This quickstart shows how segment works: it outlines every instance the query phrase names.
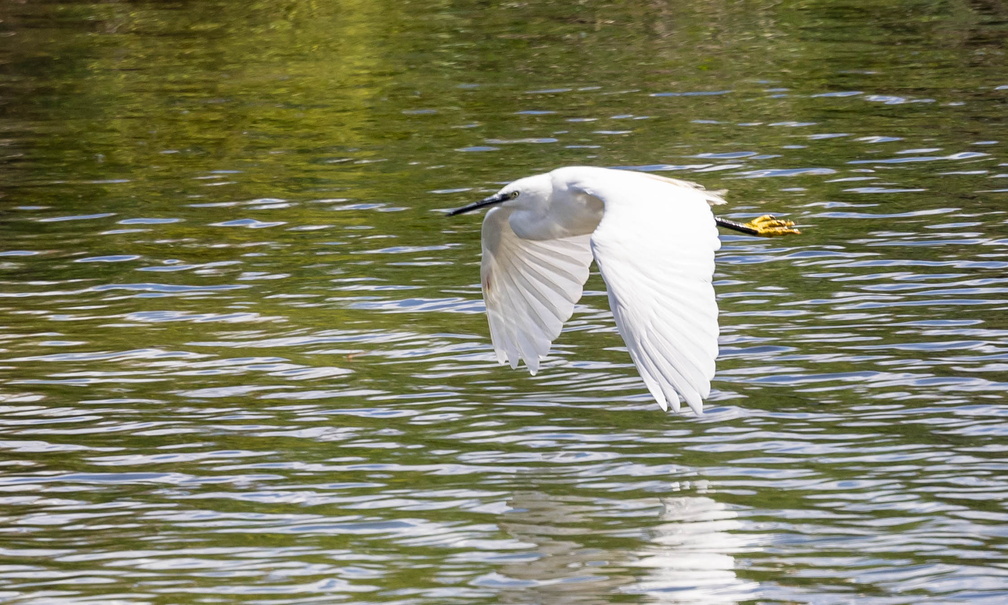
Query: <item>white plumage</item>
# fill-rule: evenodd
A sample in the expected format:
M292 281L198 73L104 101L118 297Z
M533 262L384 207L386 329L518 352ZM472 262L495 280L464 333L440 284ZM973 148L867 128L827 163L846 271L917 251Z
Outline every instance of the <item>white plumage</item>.
M593 257L608 288L608 298L619 331L647 388L662 408L680 411L680 396L697 414L702 412L704 399L709 395L718 349L718 312L712 282L715 252L720 246L715 219L708 205L724 202L720 197L694 184L640 172L590 167L568 167L515 181L487 199L452 212L456 214L492 205L483 222L481 279L493 346L499 361L516 367L522 359L534 375L581 296Z

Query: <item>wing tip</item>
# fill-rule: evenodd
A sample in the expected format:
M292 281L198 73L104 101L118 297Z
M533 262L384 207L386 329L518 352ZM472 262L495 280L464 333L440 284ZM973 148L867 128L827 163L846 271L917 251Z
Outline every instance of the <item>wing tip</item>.
M667 396L656 383L654 387L646 381L647 386L653 397L663 411L668 412L670 407L673 413L680 413L682 406L681 404L683 400L688 406L698 417L704 414L704 399L709 393L710 388L708 383L703 393L699 388L689 393L678 396L678 391L676 390L671 397Z

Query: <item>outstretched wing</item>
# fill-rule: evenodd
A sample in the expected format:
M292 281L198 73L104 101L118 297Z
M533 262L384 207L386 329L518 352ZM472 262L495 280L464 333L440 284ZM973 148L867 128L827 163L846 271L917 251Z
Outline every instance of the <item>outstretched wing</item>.
M515 369L522 358L533 375L538 371L540 361L547 355L552 342L560 333L564 322L572 315L575 303L580 299L592 258L588 235L538 241L519 238L508 223L513 209L497 206L487 213L482 226L482 248L481 283L489 321L491 338L499 363L507 362Z
M610 304L619 331L647 387L663 409L679 410L679 394L697 414L702 412L704 398L708 396L718 350L717 307L712 282L715 252L720 246L716 226L704 192L693 188L649 178L639 179L635 175L622 178L618 187L606 182L588 189L605 203L604 217L590 240L591 246L603 278L607 285Z

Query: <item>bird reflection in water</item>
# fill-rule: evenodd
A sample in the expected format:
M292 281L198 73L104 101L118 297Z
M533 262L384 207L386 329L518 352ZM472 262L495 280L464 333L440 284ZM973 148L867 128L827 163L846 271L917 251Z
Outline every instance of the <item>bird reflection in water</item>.
M707 496L688 496L632 501L609 501L573 496L554 496L539 492L519 492L508 503L513 509L502 517L501 529L535 549L532 557L515 557L516 562L503 565L491 582L500 590L500 603L609 604L613 594L640 594L649 603L674 603L733 604L755 598L757 584L736 576L734 554L751 548L744 534L735 533L743 527L736 512ZM640 516L661 506L658 522L649 528L629 527L619 519Z
M752 549L751 534L741 533L742 525L736 512L719 502L705 496L662 498L662 522L655 527L650 543L640 550L635 565L649 571L629 592L648 594L654 603L703 603L713 605L729 605L756 598L758 584L738 578L735 572L735 553Z

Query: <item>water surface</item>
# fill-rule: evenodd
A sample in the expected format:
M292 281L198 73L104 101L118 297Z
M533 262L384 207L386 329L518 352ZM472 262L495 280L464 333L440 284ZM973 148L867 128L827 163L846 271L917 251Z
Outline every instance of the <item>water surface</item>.
M1001 603L1008 599L1008 424L1008 228L1006 13L997 3L675 2L600 2L489 6L471 2L264 2L45 2L0 7L0 505L0 599L13 603L873 603ZM479 218L442 215L512 179L566 163L636 168L728 190L726 216L741 220L771 211L801 224L802 237L768 240L723 233L716 277L722 332L718 372L705 415L665 415L649 397L619 340L597 275L539 375L498 367L490 348L478 283Z

